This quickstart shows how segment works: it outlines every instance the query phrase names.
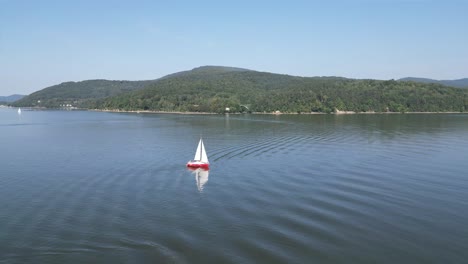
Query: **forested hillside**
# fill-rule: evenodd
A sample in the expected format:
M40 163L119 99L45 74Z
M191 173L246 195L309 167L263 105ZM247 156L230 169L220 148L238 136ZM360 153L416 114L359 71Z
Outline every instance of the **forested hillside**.
M380 112L425 112L466 111L468 104L467 100L468 90L444 86L439 84L396 81L358 80L335 77L299 77L246 70L236 68L232 69L221 67L201 67L193 70L164 77L151 84L144 89L97 101L90 107L102 109L208 112L224 112L226 107L230 107L230 112L270 112L277 111L293 113L323 112L328 113L338 110L345 111L367 112L371 111Z
M69 104L78 107L88 107L91 102L97 99L113 96L123 93L141 89L155 81L121 81L99 80L85 80L87 81L75 82L67 82L52 86L33 93L13 103L14 106L19 106L57 108L64 104Z
M468 88L468 78L459 79L453 80L437 80L425 78L406 77L406 78L399 79L399 81L409 81L425 83L434 83L460 88Z
M337 77L301 77L263 72L231 67L203 66L189 71L174 73L153 81L123 81L91 80L79 82L68 82L43 89L13 103L14 106L29 106L57 108L67 105L83 108L119 110L136 110L223 113L227 107L230 112L269 112L280 111L284 113L303 113L318 112L329 113L337 110L361 112L465 112L468 108L468 90L445 86L440 84L409 81L398 81L360 80Z

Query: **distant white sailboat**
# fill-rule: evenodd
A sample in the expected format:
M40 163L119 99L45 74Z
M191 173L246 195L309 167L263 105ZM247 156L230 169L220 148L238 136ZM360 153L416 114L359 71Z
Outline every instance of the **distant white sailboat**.
M186 166L190 168L201 168L207 170L209 169L209 163L205 148L203 143L203 139L202 141L201 137L196 151L195 156L193 160L188 162Z
M21 114L22 113L21 108L18 108L18 112L17 110L18 114Z

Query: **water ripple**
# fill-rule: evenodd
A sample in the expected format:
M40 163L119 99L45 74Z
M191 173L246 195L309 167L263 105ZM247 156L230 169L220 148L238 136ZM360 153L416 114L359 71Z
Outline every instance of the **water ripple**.
M243 116L227 118L223 116L165 116L79 113L65 114L54 111L45 123L38 117L47 113L32 113L43 126L28 126L38 130L27 138L14 137L32 133L23 126L12 126L5 130L10 139L0 141L8 150L8 155L2 153L2 172L0 176L0 195L3 205L0 215L0 246L3 250L0 262L59 263L117 262L134 263L166 262L171 263L356 263L462 263L466 255L464 245L468 244L468 234L465 227L468 217L465 209L468 205L466 168L467 126L458 117L424 117L425 123L412 116ZM200 133L205 138L211 163L209 178L201 192L193 173L185 168L185 162L191 158Z

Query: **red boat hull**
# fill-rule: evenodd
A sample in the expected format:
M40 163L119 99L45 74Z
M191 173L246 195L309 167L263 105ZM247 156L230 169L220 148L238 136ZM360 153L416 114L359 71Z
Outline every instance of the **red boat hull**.
M196 169L200 168L202 169L209 170L209 164L205 163L194 163L188 162L186 166L189 168Z

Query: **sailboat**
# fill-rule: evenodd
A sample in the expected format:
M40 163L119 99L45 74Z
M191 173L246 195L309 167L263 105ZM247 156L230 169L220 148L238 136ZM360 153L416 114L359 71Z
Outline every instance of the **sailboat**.
M21 108L18 108L18 112L17 110L18 114L21 114L22 110L21 112Z
M209 170L209 163L205 148L202 140L201 137L193 160L188 162L186 166L189 168L203 168L201 169Z

